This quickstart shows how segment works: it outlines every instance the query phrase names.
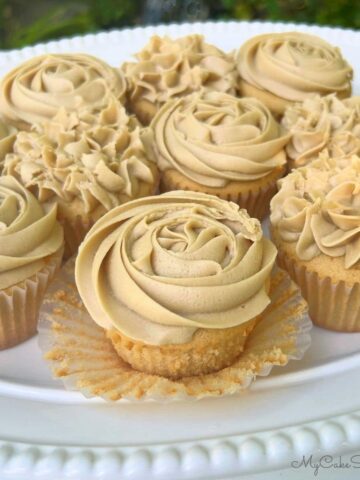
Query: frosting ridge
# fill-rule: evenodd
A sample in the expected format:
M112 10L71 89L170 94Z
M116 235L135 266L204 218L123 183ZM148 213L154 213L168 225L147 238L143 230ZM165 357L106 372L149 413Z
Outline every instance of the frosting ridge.
M122 67L125 73L129 87L130 107L132 102L143 99L154 105L156 110L169 99L186 95L194 91L204 88L231 93L235 93L237 75L234 62L231 58L215 46L205 43L203 35L193 34L174 40L168 37L153 36L148 43L136 56L138 62L126 62Z
M18 130L12 126L7 124L0 119L0 157L2 157L8 152L11 150L15 137L16 131Z
M244 43L236 53L235 57L240 77L250 84L262 90L268 91L281 98L291 101L302 101L314 93L325 95L331 93L336 93L341 97L349 96L351 89L352 69L342 56L340 50L318 37L304 33L294 32L286 32L282 33L274 33L255 36Z
M1 163L3 173L12 175L20 180L22 184L31 189L41 202L58 202L60 211L66 209L87 213L93 214L94 220L100 215L123 202L135 197L152 193L157 181L157 170L155 164L147 158L140 137L140 129L126 113L123 107L112 97L108 104L101 111L92 111L69 112L62 108L51 121L36 125L32 131L22 131L17 134L12 151L4 156Z
M70 111L78 111L84 109L97 109L107 103L110 94L120 101L123 101L126 88L126 81L121 72L95 57L84 54L50 54L36 57L24 62L4 76L0 84L0 112L7 121L23 128L30 129L32 124L42 122L55 116L61 107L65 108Z
M157 114L144 136L145 145L154 145L154 153L160 170L174 169L198 183L213 187L222 187L233 181L248 181L264 177L277 167L286 164L285 146L290 136L283 131L270 112L262 103L253 98L239 98L219 92L202 91L177 100L169 101Z
M280 186L279 192L274 196L271 202L271 222L285 242L296 242L296 254L302 260L308 261L320 254L324 254L333 257L344 257L344 268L359 268L360 262L360 159L357 155L350 158L333 159L324 153L316 160L304 167L294 170L286 177L279 182Z
M106 329L115 328L131 338L155 345L188 342L197 328L226 328L237 325L251 319L263 311L270 301L265 286L271 272L276 256L276 250L273 244L262 236L261 226L258 220L252 219L236 205L205 194L177 191L154 197L139 199L114 209L99 220L89 232L80 248L76 263L76 281L80 295L91 316L101 326Z
M0 289L8 288L30 277L42 268L45 264L45 259L61 249L63 242L63 229L56 220L56 205L46 213L33 195L28 191L14 178L10 176L0 176Z
M306 99L303 103L295 104L286 109L283 119L282 124L292 135L291 139L286 148L288 156L294 161L294 166L299 167L316 158L320 151L326 149L331 157L351 156L360 152L360 97L353 97L343 100L338 99L334 93L323 97L317 95L312 98Z

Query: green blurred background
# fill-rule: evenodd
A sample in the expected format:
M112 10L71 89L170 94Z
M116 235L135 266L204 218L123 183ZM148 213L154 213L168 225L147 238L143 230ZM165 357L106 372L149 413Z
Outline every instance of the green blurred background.
M303 22L354 28L360 28L360 7L359 0L338 0L332 1L310 0L291 0L287 1L259 0L71 0L0 0L0 49L16 48L61 37L131 26L162 23L214 19L262 20Z

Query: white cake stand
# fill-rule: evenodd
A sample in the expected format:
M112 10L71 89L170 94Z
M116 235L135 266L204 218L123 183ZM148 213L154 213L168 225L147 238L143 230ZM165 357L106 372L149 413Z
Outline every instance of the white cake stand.
M313 456L313 462L327 454L335 464L340 454L350 466L337 469L325 461L317 478L340 479L359 479L360 454L360 425L360 334L338 334L314 328L312 345L302 361L292 362L285 368L275 367L270 376L257 380L249 391L241 395L186 403L158 404L154 402L107 404L100 400L87 400L77 393L65 391L60 381L53 380L41 356L36 337L15 348L0 353L0 479L34 480L39 479L105 480L124 479L200 479L245 478L261 480L314 478L311 467L296 467L303 457ZM312 32L341 47L344 55L355 68L360 64L360 33L347 30L281 24L236 22L201 23L139 28L61 40L0 54L0 75L27 58L47 52L85 52L99 56L116 66L142 48L147 39L154 33L178 36L190 33L203 33L209 41L226 50L234 49L250 36L260 33L293 30ZM355 76L354 93L360 93L360 86Z

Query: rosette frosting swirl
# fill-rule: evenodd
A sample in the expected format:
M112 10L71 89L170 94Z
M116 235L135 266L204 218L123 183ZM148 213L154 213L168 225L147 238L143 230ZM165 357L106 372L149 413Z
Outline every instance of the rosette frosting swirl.
M289 157L293 160L296 167L304 165L315 158L325 148L331 157L351 156L360 152L360 97L352 97L343 101L337 98L334 93L324 97L318 96L307 99L302 103L295 104L287 109L282 120L282 124L292 135L291 140L286 148Z
M174 40L168 37L153 36L143 50L136 55L138 62L127 62L122 67L128 81L130 104L142 99L155 106L155 111L168 100L172 98L186 95L202 88L231 93L235 93L237 75L234 60L219 49L204 42L204 36L194 34Z
M41 202L58 202L60 212L66 215L90 214L94 221L105 212L125 201L152 193L156 185L158 175L156 165L147 158L140 136L139 127L134 126L121 105L114 98L103 110L96 112L68 112L61 108L53 120L37 126L32 132L22 131L17 134L11 153L6 154L1 163L4 173L12 175L33 192Z
M95 57L83 54L52 54L39 56L26 61L3 77L0 86L0 112L5 119L17 126L29 129L32 124L42 122L55 116L60 108L63 107L70 111L78 111L84 109L96 109L107 103L110 93L122 102L126 89L126 81L121 72Z
M114 209L99 220L89 232L80 248L76 263L76 282L80 295L92 318L105 329L115 328L129 337L150 344L178 344L190 341L194 332L200 328L222 329L241 324L261 313L269 302L266 285L276 257L276 250L273 244L263 237L259 221L250 217L236 205L205 194L178 191L137 200Z
M63 229L56 220L56 205L46 214L37 199L11 176L1 176L0 181L0 289L4 289L19 283L33 275L45 265L45 258L59 251L63 243Z
M248 83L262 90L270 92L278 97L291 101L302 101L314 93L325 95L335 92L340 97L349 96L351 89L352 69L342 56L340 50L317 36L296 32L283 32L255 36L243 44L236 54L236 60L240 76Z
M285 242L296 242L296 254L301 259L307 261L321 254L336 257L344 256L344 262L345 268L359 268L360 264L360 159L357 155L347 159L331 159L324 153L319 159L312 162L307 166L299 168L280 181L280 190L273 198L271 202L271 222Z
M198 183L213 187L222 187L233 181L248 181L264 177L277 167L286 163L285 146L289 138L265 106L254 98L238 98L223 93L203 91L168 103L158 112L151 125L150 138L143 138L146 144L153 145L160 170L174 169Z

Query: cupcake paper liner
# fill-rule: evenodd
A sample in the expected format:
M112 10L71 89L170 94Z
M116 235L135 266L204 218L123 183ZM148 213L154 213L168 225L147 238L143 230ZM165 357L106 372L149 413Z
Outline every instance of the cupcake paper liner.
M63 227L64 231L64 243L65 241L64 258L63 256L64 261L68 260L71 257L78 251L78 248L85 236L92 226L94 222L90 220L84 220L81 216L77 216L71 220L64 218L59 218L59 221Z
M279 175L273 178L268 184L260 186L258 189L253 188L245 192L240 192L235 189L232 191L224 191L224 193L215 192L205 187L197 188L195 183L190 186L186 180L180 181L170 178L170 176L162 177L160 184L160 192L162 193L175 190L195 191L215 195L225 200L234 202L242 208L246 209L250 216L263 220L269 212L271 199L277 192L277 182L285 172L283 170Z
M0 292L0 350L6 349L21 343L36 334L39 310L47 288L61 264L63 249L62 249L51 257L46 266L31 277L14 286L8 288Z
M79 391L86 397L101 397L108 401L117 401L121 399L169 401L174 400L193 399L237 393L249 387L256 376L268 375L274 365L286 365L291 359L301 359L310 344L309 331L312 325L307 314L307 304L300 295L299 289L290 279L287 273L277 268L273 274L270 294L272 302L263 313L259 322L249 337L243 353L234 364L215 373L195 377L186 377L176 380L140 372L133 369L118 356L104 331L92 320L82 303L74 283L74 267L75 259L71 259L62 269L48 291L40 316L39 329L39 345L55 377L61 377L66 389Z
M278 264L287 271L296 284L300 287L303 296L308 303L310 317L315 324L321 327L335 331L348 332L360 332L360 283L349 284L343 281L334 282L328 277L321 277L314 271L307 270L305 266L297 263L295 258L290 257L280 250L278 256Z

